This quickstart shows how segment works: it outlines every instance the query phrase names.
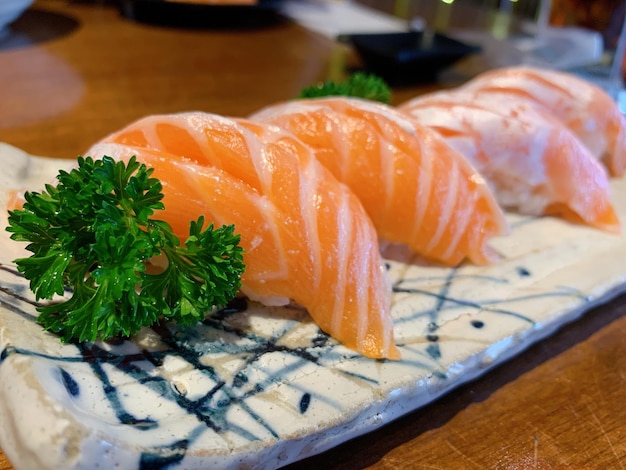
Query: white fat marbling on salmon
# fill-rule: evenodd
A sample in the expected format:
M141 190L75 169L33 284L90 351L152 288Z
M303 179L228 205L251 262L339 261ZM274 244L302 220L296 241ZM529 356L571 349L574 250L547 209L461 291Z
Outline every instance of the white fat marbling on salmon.
M432 159L428 158L422 160L423 170L418 175L418 182L416 194L416 201L415 205L416 209L413 221L413 225L411 233L411 238L416 238L420 236L420 231L423 225L427 207L429 206L430 197L432 190L432 186L434 182L432 176ZM425 142L420 142L420 151L424 153Z
M458 195L457 191L459 180L459 170L457 165L452 165L449 169L450 178L448 188L443 198L444 203L439 214L439 221L436 231L430 240L427 249L432 249L441 242L442 236L443 238L446 223L452 219L452 215L456 205Z
M435 132L421 125L411 117L385 105L355 98L333 97L290 101L264 108L250 117L254 121L278 125L293 133L312 148L317 159L328 168L358 196L372 220L381 238L392 242L407 244L415 253L448 264L458 264L464 257L481 264L488 261L486 245L490 237L506 233L506 225L499 207L487 185L474 178L476 171L466 158L452 148ZM451 232L450 227L468 226L466 219L457 224L455 211L450 209L459 202L472 205L472 229L481 233L481 237L469 237L466 232L460 236ZM448 167L455 167L459 172L452 188ZM453 246L444 246L452 239ZM475 193L480 195L475 198L469 195Z
M314 161L312 158L309 163L303 169L306 177L302 179L298 196L302 210L302 216L307 228L306 233L309 252L303 254L309 256L313 270L311 274L312 283L311 288L318 292L320 285L320 281L322 277L322 269L326 266L325 262L322 258L322 249L319 236L316 235L319 228L318 212L319 208L317 195L318 191L318 182L321 177L319 173L319 166L310 163Z
M352 222L346 202L345 197L339 201L338 210L340 225L339 224L337 249L341 251L349 251L353 249L351 245L354 237ZM343 313L346 307L346 296L335 297L332 311L331 330L340 331L343 327L344 317ZM341 258L337 260L333 259L327 259L327 263L333 263L337 271L337 277L336 281L339 285L341 291L346 292L346 284L349 274L349 268L346 258ZM353 320L358 323L360 319L356 318ZM357 339L360 341L358 334Z

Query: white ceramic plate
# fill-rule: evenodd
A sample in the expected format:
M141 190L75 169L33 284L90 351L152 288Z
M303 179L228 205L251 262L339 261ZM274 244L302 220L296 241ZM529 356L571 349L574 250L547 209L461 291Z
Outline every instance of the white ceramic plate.
M162 468L174 463L175 468L275 468L323 451L384 424L430 402L452 388L479 375L602 302L625 290L626 238L547 218L537 219L510 215L513 233L492 243L502 255L502 261L489 267L434 268L390 260L390 270L394 283L395 334L404 358L399 362L377 361L360 357L322 334L304 311L291 308L266 308L244 301L193 329L183 330L171 324L144 331L131 343L64 345L37 325L32 298L25 283L11 267L11 260L24 252L3 233L0 246L0 445L16 468L64 469L85 468ZM69 161L36 159L14 148L0 145L1 188L20 186L38 189ZM626 220L626 181L613 181L613 196L622 220Z

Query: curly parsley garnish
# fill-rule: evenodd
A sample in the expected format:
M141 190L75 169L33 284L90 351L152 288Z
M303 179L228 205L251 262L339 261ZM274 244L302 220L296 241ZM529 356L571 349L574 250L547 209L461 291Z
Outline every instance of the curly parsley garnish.
M224 305L236 295L244 269L243 252L233 226L225 226L214 230L212 223L205 229L203 216L190 223L189 236L182 246L167 222L151 218L155 211L163 209L161 182L150 175L154 172L132 157L127 164L105 156L102 160L79 157L78 167L68 172L60 170L57 186L47 185L41 193L27 191L23 208L9 212L9 231L13 240L29 242L26 249L33 255L15 260L19 271L30 281L30 286L37 299L50 299L69 290L72 296L67 300L38 307L38 321L48 330L58 333L62 340L92 341L132 335L144 326L150 326L162 318L189 325L200 319L214 307ZM147 269L147 262L156 257L163 258L163 267L153 272Z
M329 81L317 84L303 89L298 96L300 98L314 98L332 96L348 96L357 97L374 101L378 101L387 104L391 103L391 89L382 78L372 74L368 74L361 72L356 72L343 82L339 83Z

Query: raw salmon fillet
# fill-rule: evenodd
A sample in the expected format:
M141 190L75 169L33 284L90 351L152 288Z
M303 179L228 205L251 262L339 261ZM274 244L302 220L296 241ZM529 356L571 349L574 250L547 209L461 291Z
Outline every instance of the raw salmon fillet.
M368 357L377 358L399 358L399 352L394 342L390 305L391 287L378 247L376 232L357 197L316 160L307 146L283 130L250 122L201 113L148 116L107 137L85 153L95 158L106 155L124 160L136 154L138 160L155 169L154 174L163 184L165 210L158 216L172 225L182 241L187 237L189 221L202 214L217 225L234 224L245 252L246 271L242 279L242 292L252 299L271 305L285 304L291 299L305 307L320 328L345 345Z
M489 238L507 233L507 225L498 203L482 177L467 159L449 145L435 132L388 106L356 98L330 97L326 98L296 100L270 106L252 115L250 119L261 122L274 124L291 132L315 150L316 158L359 197L382 239L392 242L405 244L421 256L449 265L456 265L466 258L477 264L485 264L493 260L488 244Z
M429 126L446 138L449 143L467 157L489 182L502 206L522 213L536 215L547 214L556 215L612 232L620 231L620 223L611 202L608 175L600 163L566 126L527 102L503 99L499 96L460 90L451 90L419 96L399 106L400 110L411 115L422 124Z
M503 95L503 99L521 98L533 103L565 124L609 170L612 176L622 176L626 167L626 119L613 99L601 88L579 77L563 72L523 66L490 70L465 83L463 89Z

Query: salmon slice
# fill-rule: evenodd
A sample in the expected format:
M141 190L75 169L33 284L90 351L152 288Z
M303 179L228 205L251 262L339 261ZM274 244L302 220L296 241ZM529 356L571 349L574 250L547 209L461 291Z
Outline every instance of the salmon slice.
M435 132L388 106L355 98L331 97L285 102L265 108L249 117L254 121L274 124L291 132L315 150L316 158L359 197L382 239L392 242L405 244L421 256L449 265L456 265L466 258L477 264L487 264L495 258L488 246L489 238L507 233L507 227L502 211L484 180L467 159L449 145Z
M613 176L622 176L626 167L626 119L613 99L601 88L583 79L567 73L530 67L521 66L493 70L483 73L467 83L461 88L471 91L504 95L502 99L511 99L515 97L529 101L552 115L566 125L608 169Z
M171 224L182 241L188 233L189 221L202 215L217 225L234 224L245 252L246 270L242 278L242 292L252 299L270 305L281 305L293 300L306 308L319 327L346 346L372 358L399 358L399 352L394 342L391 315L391 286L378 248L376 231L356 196L317 161L305 145L282 130L202 113L186 114L151 116L135 122L92 147L86 154L98 158L106 155L123 160L136 155L138 160L155 169L154 174L163 184L165 210L158 216Z
M417 97L399 106L400 110L409 114L422 124L434 128L454 147L470 159L491 185L502 207L533 215L549 214L580 222L611 232L620 232L620 223L611 202L608 177L605 169L567 127L529 103L518 100L506 100L498 96L458 90L433 93Z

